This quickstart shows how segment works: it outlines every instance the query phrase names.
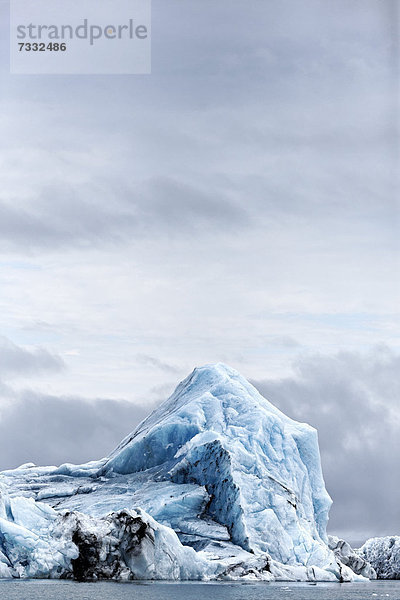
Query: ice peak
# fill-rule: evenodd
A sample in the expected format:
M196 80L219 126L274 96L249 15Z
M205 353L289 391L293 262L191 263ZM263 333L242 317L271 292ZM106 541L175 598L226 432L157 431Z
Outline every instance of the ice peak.
M215 363L209 363L205 365L199 367L195 367L191 374L195 374L201 376L208 375L206 376L227 377L231 377L235 376L237 377L241 377L240 373L236 370L228 365L222 362Z
M282 413L267 400L236 370L221 362L197 367L183 380L179 383L171 396L162 403L128 436L121 443L109 457L113 460L123 450L125 455L125 448L147 437L153 431L158 431L162 428L171 429L174 443L170 446L176 449L179 442L179 432L182 433L182 427L176 427L176 419L186 423L186 441L201 431L207 430L216 431L221 431L225 424L236 420L233 415L248 415L246 423L249 434L253 426L254 415L260 411L264 414L269 413L289 424L296 424ZM241 428L244 423L243 418Z
M191 374L180 383L184 386L189 385L194 385L202 387L209 386L210 388L218 384L222 384L232 380L239 380L246 381L240 374L239 372L222 362L212 363L202 366L194 368Z
M161 416L162 413L168 414L172 407L178 403L180 407L194 403L208 403L210 396L214 397L215 403L219 402L223 412L232 408L240 412L251 410L260 410L270 412L289 423L295 423L259 393L253 385L235 369L222 362L217 362L195 368L190 375L183 380L176 388L172 396L162 403L156 412Z
M189 376L184 379L177 387L173 395L185 393L189 391L194 392L199 392L204 393L207 389L211 392L214 388L234 383L241 386L247 386L251 385L247 381L239 372L222 362L212 363L200 367L196 367ZM187 401L193 400L193 395L187 396Z
M195 368L190 375L179 384L173 394L163 403L128 436L107 459L103 471L124 474L157 472L157 478L179 484L195 484L205 487L212 501L210 508L212 518L227 527L234 543L246 550L271 550L266 532L273 530L280 541L272 551L274 557L283 562L301 560L304 546L312 548L318 553L326 539L326 523L331 502L325 488L321 470L316 430L307 425L295 422L282 413L267 400L243 377L234 369L221 362ZM286 526L290 521L291 535L286 532Z

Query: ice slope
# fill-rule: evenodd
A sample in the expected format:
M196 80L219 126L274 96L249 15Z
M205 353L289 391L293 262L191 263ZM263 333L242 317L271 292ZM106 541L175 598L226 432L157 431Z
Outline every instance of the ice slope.
M361 557L368 561L376 571L378 579L400 579L400 536L387 536L385 537L377 537L367 540L363 546L358 551Z
M327 544L326 526L331 501L326 491L322 475L316 431L312 427L292 421L267 401L236 371L222 364L195 369L191 375L179 384L174 394L137 427L107 458L83 465L62 465L58 467L36 467L30 464L0 474L0 481L7 486L12 496L23 496L48 503L58 512L66 510L83 513L101 524L112 513L141 509L179 538L181 544L203 561L202 578L253 576L264 578L341 580L351 578L351 571L339 562Z

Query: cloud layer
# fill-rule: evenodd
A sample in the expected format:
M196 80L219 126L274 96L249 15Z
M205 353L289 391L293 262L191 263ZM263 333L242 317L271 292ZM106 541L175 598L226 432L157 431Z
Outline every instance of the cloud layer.
M129 402L103 399L90 399L71 397L54 397L25 391L3 412L0 422L0 469L13 468L27 462L33 462L39 465L53 464L57 465L69 462L77 464L101 458L106 455L146 416L148 411Z
M42 463L87 460L109 451L150 407L167 395L194 366L223 360L257 382L271 399L292 415L309 421L319 428L327 483L335 500L331 528L357 538L362 532L389 533L398 521L395 508L399 488L393 457L398 456L398 380L400 280L399 134L399 73L398 2L365 0L251 2L198 0L153 0L152 75L144 77L9 76L8 3L0 3L0 276L0 439L3 467L30 459ZM371 350L381 343L391 350ZM384 506L377 516L372 505Z
M40 348L27 349L15 344L4 336L0 336L0 377L5 377L8 379L13 376L30 375L47 371L57 372L62 370L65 366L64 362L61 357L48 351L44 348Z

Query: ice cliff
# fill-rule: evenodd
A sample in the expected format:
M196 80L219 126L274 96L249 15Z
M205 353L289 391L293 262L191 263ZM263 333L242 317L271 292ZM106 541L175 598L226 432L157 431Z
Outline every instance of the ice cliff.
M82 465L65 464L58 467L36 467L30 464L0 474L0 482L3 486L0 514L0 576L15 576L136 579L217 579L247 577L263 579L350 581L355 575L328 546L326 528L331 501L326 491L322 475L316 430L308 425L293 421L272 405L236 371L222 364L200 367L178 385L173 395L151 414L107 458Z

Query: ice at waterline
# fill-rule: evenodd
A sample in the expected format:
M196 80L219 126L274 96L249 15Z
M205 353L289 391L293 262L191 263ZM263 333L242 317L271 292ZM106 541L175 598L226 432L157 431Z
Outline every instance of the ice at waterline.
M365 560L333 540L328 540L326 529L331 501L323 481L316 429L290 419L259 394L238 372L221 363L196 369L178 386L173 394L128 436L104 459L80 465L65 464L58 467L40 467L30 464L0 473L0 577L101 579L224 580L245 578L259 580L348 581L376 575Z

